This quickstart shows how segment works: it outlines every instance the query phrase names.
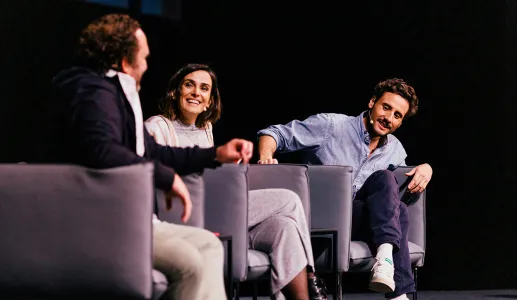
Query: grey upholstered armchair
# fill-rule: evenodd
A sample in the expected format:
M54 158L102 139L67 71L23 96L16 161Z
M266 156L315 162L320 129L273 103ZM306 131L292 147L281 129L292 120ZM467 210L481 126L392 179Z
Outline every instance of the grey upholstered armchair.
M151 222L153 206L153 164L145 164L102 170L93 170L71 165L56 165L4 164L0 167L0 263L2 270L0 277L0 298L4 299L150 299L159 297L165 286L153 286L152 277L161 273L152 270L152 231Z
M288 164L282 165L271 165L251 164L248 172L249 186L249 190L270 189L279 188L288 189L294 192L300 197L308 223L310 222L310 204L308 183L307 166L303 165ZM263 269L263 273L259 276L255 272L251 272L249 279L254 281L254 292L253 296L256 300L258 296L257 284L259 279L270 279L270 275L271 267L269 258L266 254L254 250L250 250L253 256L249 266L250 270L254 270Z
M307 170L307 166L303 165L224 165L216 170L206 170L203 176L206 197L205 208L205 228L219 232L223 235L232 235L232 261L227 263L232 263L233 281L235 285L235 299L239 298L239 284L246 281L256 283L260 280L269 279L271 267L268 255L260 251L249 249L248 230L248 190L267 188L286 188L292 190L298 194L302 200L307 215L309 215L309 196ZM257 289L254 289L254 299L257 299Z
M347 166L315 166L311 165L308 169L311 195L311 208L312 228L338 228L337 241L330 241L336 244L337 252L335 258L338 262L333 262L330 253L326 252L317 259L317 268L324 269L330 260L332 265L337 264L338 272L369 272L374 264L374 256L364 242L351 240L352 220L352 168ZM414 268L415 282L417 284L417 270L424 265L426 245L426 217L425 210L426 192L424 191L417 202L409 207L410 223L409 240L410 256ZM413 167L398 167L394 172L400 187L400 196L404 197L407 184L409 179L404 174ZM342 295L340 277L338 275L337 284L338 295ZM418 296L415 292L414 299Z
M352 168L347 166L331 166L309 165L308 169L310 188L310 193L312 230L316 232L328 228L333 229L337 232L333 235L329 234L321 234L313 236L313 250L323 249L323 253L315 253L315 257L316 269L320 272L331 272L335 277L335 285L334 298L341 299L342 292L341 279L341 273L348 271L350 260L351 228L352 212ZM324 247L320 246L322 243Z
M225 250L229 258L225 262L225 269L230 268L231 274L226 276L230 298L233 298L234 294L238 299L239 291L239 283L245 281L248 276L249 255L248 248L249 243L248 238L248 165L236 164L226 164L216 169L205 170L203 177L205 185L205 206L204 217L205 228L214 232L218 232L223 236L231 236L231 243L225 243Z

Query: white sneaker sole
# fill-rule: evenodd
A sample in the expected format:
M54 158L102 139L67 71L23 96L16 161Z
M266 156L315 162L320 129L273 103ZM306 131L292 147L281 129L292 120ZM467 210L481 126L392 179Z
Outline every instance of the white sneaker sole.
M369 285L369 289L375 292L381 293L385 293L394 292L395 286L395 284L393 280L378 277L371 280Z

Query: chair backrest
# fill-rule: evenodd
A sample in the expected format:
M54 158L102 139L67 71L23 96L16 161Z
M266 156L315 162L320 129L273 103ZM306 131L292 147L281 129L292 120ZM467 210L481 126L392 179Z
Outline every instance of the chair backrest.
M149 299L152 295L152 226L151 222L153 206L153 164L143 164L104 170L94 170L72 165L58 165L2 164L0 168L0 237L2 245L0 249L0 289L3 295L9 294L13 297L52 297L60 296L76 299L83 297L91 299Z
M337 260L338 270L343 271L347 271L349 267L349 252L351 239L352 217L352 167L346 166L314 165L309 165L308 169L310 188L311 216L312 220L312 228L319 229L325 229L334 228L338 230L337 243Z
M215 169L209 169L205 170L203 177L205 185L205 228L214 232L218 232L222 235L232 235L232 269L234 280L241 282L246 280L248 267L248 256L247 256L249 244L248 237L248 165L238 164L225 164Z
M177 197L173 197L173 208L169 211L166 210L165 193L161 190L156 190L158 213L159 219L166 222L193 226L197 227L204 228L205 196L205 187L202 175L198 174L183 175L181 177L187 187L188 191L189 191L192 203L192 211L190 219L185 224L181 220L181 216L184 208Z
M249 189L252 190L272 188L281 188L288 189L296 193L300 197L306 216L309 227L311 226L311 214L308 169L307 165L295 164L274 164L276 165L251 164L249 170Z

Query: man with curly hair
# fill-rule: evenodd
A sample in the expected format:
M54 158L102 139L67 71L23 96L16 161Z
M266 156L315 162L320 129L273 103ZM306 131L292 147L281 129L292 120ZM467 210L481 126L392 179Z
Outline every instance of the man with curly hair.
M74 163L92 168L109 168L147 162L154 162L154 179L156 187L177 196L184 204L183 221L186 222L190 215L192 203L186 186L178 175L199 172L206 168L215 168L221 164L239 161L248 162L252 154L253 143L236 138L221 146L202 149L198 147L178 148L158 145L144 128L142 112L139 95L140 85L143 75L147 69L147 59L149 52L146 36L138 22L127 15L119 14L110 14L93 21L81 32L77 54L77 66L62 71L53 78L55 126L50 142L54 150L48 160L54 162ZM221 242L212 232L199 228L162 222L155 216L153 222L153 257L154 267L164 273L170 281L170 287L161 299L203 300L208 299L221 300L226 298L223 279L224 254ZM168 197L166 205L170 209L171 201Z
M273 125L258 132L258 141L259 163L268 164L278 163L277 159L273 158L274 153L283 153L301 151L304 156L304 163L330 165L345 165L353 167L353 184L354 206L352 235L354 240L363 240L372 246L372 252L376 252L376 261L371 273L370 290L385 293L388 299L408 299L405 294L415 292L415 286L411 266L408 244L409 221L407 204L400 201L398 185L391 169L405 165L406 153L401 143L392 133L401 126L403 121L417 112L418 100L414 88L401 79L393 78L378 83L368 104L368 109L356 117L339 114L324 113L313 115L302 121L295 120L283 125ZM421 164L405 174L413 177L408 186L408 191L413 194L412 200L425 189L432 176L432 169L429 164Z

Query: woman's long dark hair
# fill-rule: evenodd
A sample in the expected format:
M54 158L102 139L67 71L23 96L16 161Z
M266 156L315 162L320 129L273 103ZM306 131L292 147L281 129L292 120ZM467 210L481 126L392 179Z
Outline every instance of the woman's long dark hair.
M210 104L206 111L202 112L197 118L195 124L199 128L205 128L209 122L213 124L220 119L222 107L217 78L216 74L210 66L203 64L187 64L180 68L170 79L165 97L161 100L159 108L164 116L172 120L178 118L181 114L178 102L180 95L180 90L185 77L190 73L201 70L208 72L212 80Z

